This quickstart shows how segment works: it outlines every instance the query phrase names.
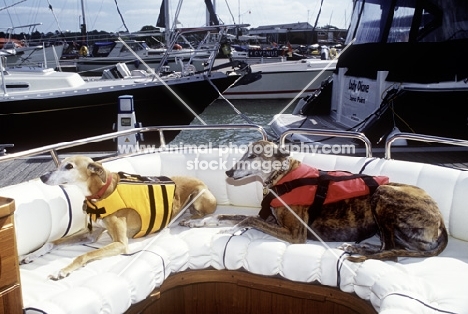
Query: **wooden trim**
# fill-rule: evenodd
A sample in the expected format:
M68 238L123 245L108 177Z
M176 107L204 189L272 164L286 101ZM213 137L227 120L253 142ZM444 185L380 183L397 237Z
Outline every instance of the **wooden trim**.
M19 314L23 312L21 288L20 283L19 264L16 243L16 237L14 227L14 219L15 203L13 199L0 196L0 313Z
M3 217L12 215L15 210L15 203L13 199L0 196L0 218Z
M146 300L132 306L126 313L167 313L171 312L184 313L242 313L246 312L267 313L281 312L301 313L310 308L318 312L349 313L357 313L372 314L376 313L370 303L353 294L344 292L336 288L312 283L303 283L290 281L283 278L257 275L245 271L211 270L191 270L173 274L166 279L160 288L155 290Z

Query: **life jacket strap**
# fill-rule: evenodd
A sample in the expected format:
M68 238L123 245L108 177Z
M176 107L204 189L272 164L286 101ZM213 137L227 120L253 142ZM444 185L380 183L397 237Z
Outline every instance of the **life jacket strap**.
M371 195L375 192L379 185L379 183L372 176L363 174L354 174L350 173L349 175L337 176L331 175L326 171L319 170L319 176L311 178L299 178L271 187L271 188L279 197L282 195L290 192L296 188L307 185L317 185L317 187L313 203L309 206L308 211L309 217L308 222L309 226L320 214L328 192L329 185L331 181L336 182L356 179L357 178L361 178L367 186ZM271 191L263 198L259 215L262 219L266 219L271 213L270 204L276 197Z

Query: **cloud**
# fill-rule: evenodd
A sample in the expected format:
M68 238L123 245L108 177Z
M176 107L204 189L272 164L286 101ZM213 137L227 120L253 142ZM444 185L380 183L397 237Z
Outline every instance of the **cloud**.
M216 0L217 12L221 21L228 25L239 22L249 24L253 27L264 25L304 22L308 21L312 26L315 22L321 0ZM0 28L40 22L44 24L37 29L41 32L53 32L60 27L63 30L79 31L82 13L78 1L48 0L53 7L53 13L49 11L47 0L35 0L25 2L6 10L0 11ZM85 13L88 30L102 30L113 32L125 30L115 4L115 0L87 0ZM134 32L139 30L146 25L155 25L159 12L161 1L147 0L130 1L126 0L116 0L124 20L130 31ZM318 26L329 24L345 28L345 14L351 15L352 0L324 1ZM204 0L185 0L178 19L184 27L194 27L204 25L206 20ZM170 14L173 19L179 1L172 0ZM5 0L3 6L12 5L17 0ZM58 22L58 26L53 14L54 12Z

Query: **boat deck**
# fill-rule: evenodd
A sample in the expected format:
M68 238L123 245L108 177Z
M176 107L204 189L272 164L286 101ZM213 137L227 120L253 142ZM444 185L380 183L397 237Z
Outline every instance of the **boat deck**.
M37 178L46 172L55 169L56 167L51 157L47 155L43 155L29 158L22 158L11 161L0 162L0 187L16 184ZM431 152L425 151L400 152L396 149L392 154L392 159L411 161L415 161L425 163L438 165L446 167L464 170L468 170L468 151L464 150L442 151L435 151ZM102 153L100 154L94 154L90 157L97 159L104 157L108 157L110 153ZM384 157L383 151L374 151L374 157Z
M0 187L16 184L30 180L38 177L48 171L55 169L56 167L51 157L45 157L39 157L23 159L18 159L4 162L0 163L0 171L1 175L0 180Z

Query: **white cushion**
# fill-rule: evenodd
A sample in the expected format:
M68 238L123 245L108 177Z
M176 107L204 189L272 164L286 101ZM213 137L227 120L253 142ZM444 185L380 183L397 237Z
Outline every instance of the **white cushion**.
M90 263L59 282L47 280L48 276L71 262L74 257L110 243L110 239L106 234L92 246L72 246L53 251L30 264L20 266L24 305L26 310L34 308L50 313L91 313L100 312L123 313L130 305L143 299L172 273L192 269L241 269L258 274L272 276L278 275L290 280L302 282L315 282L336 287L370 301L376 310L383 313L434 313L438 311L461 313L468 309L468 219L465 194L468 189L468 173L436 166L389 160L294 153L295 157L310 165L325 170L344 170L372 175L387 175L391 181L412 184L422 187L437 201L450 234L448 246L437 258L400 258L398 263L370 260L360 263L342 261L342 251L336 248L342 243L324 243L309 241L305 244L289 244L256 230L251 229L239 235L229 233L227 228L186 228L174 224L157 234L140 239L130 239L130 255L119 255ZM256 178L239 181L227 179L224 172L240 157L240 153L220 153L215 150L205 154L194 152L183 154L168 153L146 154L104 163L108 169L148 175L193 175L203 180L218 199L217 213L257 214L262 197L262 186ZM18 207L15 215L20 255L35 249L46 242L62 235L68 222L68 197L72 205L73 221L71 230L76 231L84 227L85 217L81 211L83 197L74 187L49 187L37 180L0 189L0 194L14 198ZM196 161L207 166L203 169L194 167ZM209 167L210 162L224 165L219 167ZM371 241L379 241L375 236Z

